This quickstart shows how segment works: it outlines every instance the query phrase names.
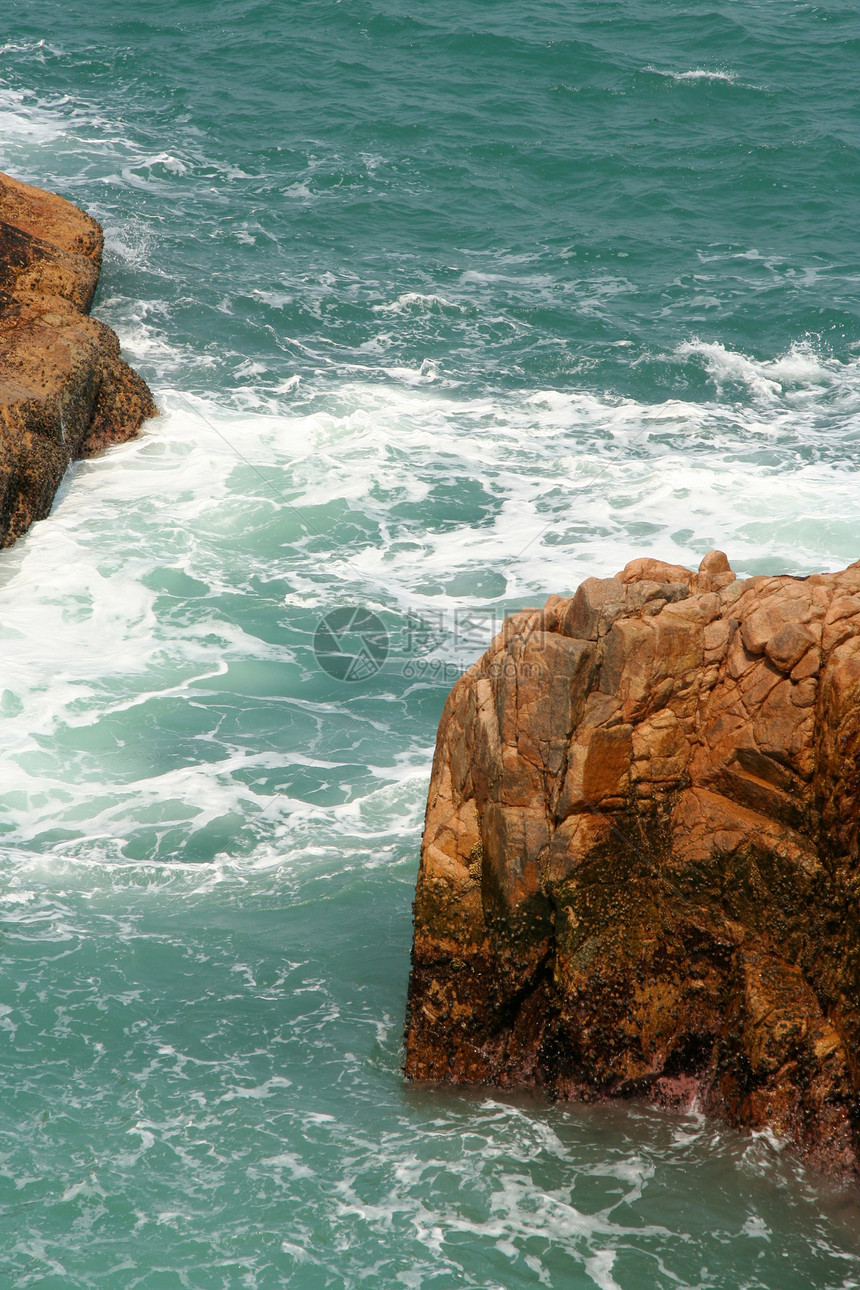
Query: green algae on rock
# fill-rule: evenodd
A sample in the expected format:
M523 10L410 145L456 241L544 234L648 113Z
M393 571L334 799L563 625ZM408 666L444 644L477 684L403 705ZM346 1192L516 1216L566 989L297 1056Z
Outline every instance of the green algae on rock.
M0 546L10 546L33 522L46 516L69 463L136 436L143 421L157 411L146 383L120 358L120 345L112 329L88 315L99 278L104 235L97 222L66 200L0 173Z
M572 597L512 616L485 655L455 684L442 715L431 782L417 890L406 1060L407 1076L438 1081L539 1087L567 1099L646 1095L659 1102L698 1105L739 1128L768 1130L795 1143L809 1163L834 1175L857 1172L860 1140L860 864L860 562L836 574L737 580L721 552L710 552L696 572L654 560L635 560L613 579L588 579Z

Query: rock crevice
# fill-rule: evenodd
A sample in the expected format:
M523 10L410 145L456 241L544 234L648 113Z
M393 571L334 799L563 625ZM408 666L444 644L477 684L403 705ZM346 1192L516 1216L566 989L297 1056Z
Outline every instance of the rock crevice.
M542 1088L564 1098L646 1095L659 1101L698 1104L737 1127L766 1128L793 1141L810 1162L833 1173L856 1170L860 1143L860 864L858 858L860 743L860 562L837 574L737 580L721 552L710 552L696 572L650 559L633 561L614 579L587 579L572 598L551 597L544 608L513 614L484 657L455 684L442 715L432 775L416 898L406 1066L410 1078Z
M144 381L121 360L118 339L110 328L89 316L101 266L103 235L98 223L64 199L0 174L0 545L8 546L35 521L47 515L69 463L135 436L144 420L157 412L151 395Z

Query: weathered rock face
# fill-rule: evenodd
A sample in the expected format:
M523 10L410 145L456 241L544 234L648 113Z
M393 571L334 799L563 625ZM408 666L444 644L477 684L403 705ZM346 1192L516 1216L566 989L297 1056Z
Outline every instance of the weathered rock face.
M0 174L0 545L9 545L35 520L46 516L69 462L135 436L143 420L157 412L146 383L119 358L119 342L110 328L87 316L98 281L103 241L101 226L68 201Z
M612 580L588 579L571 599L552 597L544 608L511 616L485 656L456 683L443 712L433 770L416 898L406 1069L412 1078L542 1088L567 1099L637 1094L676 1103L692 1099L737 1127L766 1128L793 1140L811 1163L834 1173L857 1170L860 1139L860 563L832 576L734 578L722 553L711 552L698 571L639 559Z

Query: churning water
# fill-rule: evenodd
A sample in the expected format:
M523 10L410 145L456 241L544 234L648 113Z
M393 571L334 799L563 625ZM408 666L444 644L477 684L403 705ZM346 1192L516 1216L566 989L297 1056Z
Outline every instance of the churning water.
M0 60L0 167L68 195L104 222L108 245L96 313L114 326L163 410L141 439L75 469L51 517L0 559L2 773L0 808L0 1285L44 1290L401 1287L405 1290L675 1290L843 1290L860 1286L858 1211L851 1196L807 1176L771 1139L738 1137L698 1118L633 1107L587 1108L405 1086L400 1051L411 933L410 910L434 732L447 689L508 612L647 554L689 563L719 545L740 573L838 568L860 556L860 168L860 23L854 1L525 0L514 6L468 0L161 0L17 0L4 11ZM320 668L313 645L321 618L351 605L375 612L387 631L385 666L346 682Z

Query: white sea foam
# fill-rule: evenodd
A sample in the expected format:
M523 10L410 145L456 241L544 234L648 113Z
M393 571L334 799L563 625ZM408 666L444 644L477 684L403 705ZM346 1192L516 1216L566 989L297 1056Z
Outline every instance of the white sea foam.
M140 157L128 170L133 174L139 171L150 172L156 170L162 170L174 175L187 175L191 163L183 160L166 151L162 151L157 153Z
M34 94L0 84L0 167L20 171L20 161L29 154L54 143L63 133L68 123L67 117L61 110L66 101L51 103L38 100ZM32 178L36 178L35 173L31 173Z
M799 342L792 345L787 353L771 360L757 360L727 348L719 342L705 342L694 340L680 344L675 352L679 358L700 357L720 394L732 383L745 386L753 396L771 401L783 395L814 399L826 387L843 391L855 401L860 393L857 368L825 357L808 342Z
M392 313L396 314L427 310L464 312L464 306L449 300L437 294L426 294L418 292L407 292L401 294L397 299L389 303L374 305L373 310L378 313Z
M612 1275L612 1270L615 1260L615 1252L611 1250L599 1250L592 1256L584 1260L585 1268L592 1281L602 1290L622 1290Z
M669 79L677 83L702 82L723 82L729 84L737 83L738 78L736 73L730 70L697 68L681 72L656 68L649 64L643 71Z
M760 1216L753 1214L748 1217L744 1223L742 1230L743 1234L754 1239L764 1240L769 1242L771 1239L771 1233L767 1225Z
M290 615L320 614L337 603L363 603L397 622L410 612L440 623L439 658L454 673L481 652L509 604L540 603L550 591L571 592L585 576L612 574L634 555L649 553L693 565L714 544L727 550L738 572L839 567L856 557L856 471L852 449L838 457L836 433L850 436L860 394L859 365L838 363L802 345L767 363L710 343L690 342L675 355L678 362L700 361L717 386L739 385L753 393L753 403L657 403L553 390L468 399L432 384L343 382L328 396L289 385L281 412L240 412L164 388L160 397L166 413L137 441L80 466L51 518L0 559L6 748L4 799L15 853L34 845L55 863L166 864L212 834L212 881L247 867L341 865L343 852L321 837L377 838L377 856L400 834L404 808L418 829L430 749L365 768L360 787L338 749L343 708L302 699L301 669L313 665L309 636L289 636ZM294 751L249 751L203 726L210 752L188 763L155 766L142 733L158 713L194 713L201 699L220 723L217 694L244 693L247 685L298 730ZM251 630L223 607L238 596L288 633L279 644ZM124 338L167 365L177 360L153 324L142 322ZM307 773L341 787L338 802L312 804L300 778ZM457 641L456 617L481 610L483 627ZM148 855L126 855L128 839L149 831ZM344 503L361 525L340 536ZM456 505L440 523L436 508L447 495ZM829 459L803 454L819 440Z

